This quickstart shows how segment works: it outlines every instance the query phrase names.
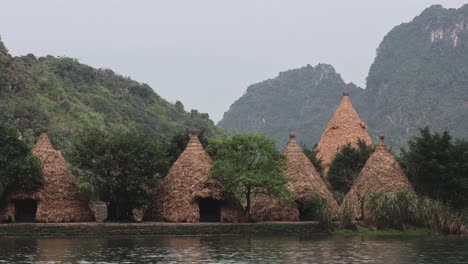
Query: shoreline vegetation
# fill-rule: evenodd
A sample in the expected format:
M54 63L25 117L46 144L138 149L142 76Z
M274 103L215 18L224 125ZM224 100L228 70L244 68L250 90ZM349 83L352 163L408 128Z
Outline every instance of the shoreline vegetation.
M436 230L423 228L410 228L405 230L389 229L384 229L378 230L371 227L363 227L359 222L357 228L353 230L340 227L340 222L334 222L330 230L323 229L317 221L311 221L309 222L273 222L251 223L180 223L155 222L123 223L96 222L82 223L26 223L0 224L0 238L11 237L90 237L113 236L157 236L161 235L168 236L213 235L306 235L359 236L415 236L438 235L447 235Z

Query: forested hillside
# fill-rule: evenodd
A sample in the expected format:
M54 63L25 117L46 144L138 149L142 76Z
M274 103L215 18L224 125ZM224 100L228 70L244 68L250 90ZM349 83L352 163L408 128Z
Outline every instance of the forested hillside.
M370 69L363 101L366 105L360 109L374 133L384 132L391 135L401 145L403 141L416 133L418 128L429 126L436 130L447 129L456 137L468 137L468 4L459 9L446 9L438 5L427 9L409 23L405 23L396 27L387 34L378 48L376 58Z
M223 120L218 125L232 133L253 132L265 134L278 140L280 147L284 146L288 140L289 132L293 131L297 132L298 142L310 145L316 143L319 139L324 126L332 114L335 106L340 102L343 90L348 89L352 99L360 96L363 90L352 84L346 85L340 75L336 73L332 66L325 64L320 64L314 67L308 65L303 68L281 72L278 77L249 86L247 92L231 106L229 110L224 116Z
M428 8L410 22L399 25L389 32L378 47L376 58L370 69L365 90L348 84L352 103L363 120L367 122L370 134L374 139L381 133L385 134L389 145L399 149L420 128L428 126L437 131L447 129L456 137L468 137L468 4L458 9L445 9L439 5ZM218 125L232 133L247 132L260 132L274 137L284 145L289 130L297 131L301 141L311 146L317 142L323 129L341 98L341 93L346 85L333 70L323 70L334 68L322 64L315 67L306 67L281 73L277 78L252 85L242 97L234 102Z
M12 57L0 40L0 122L16 125L24 139L30 144L34 142L41 130L47 128L55 147L61 148L65 155L70 145L70 139L74 132L86 127L98 127L106 129L123 130L137 130L149 136L170 138L177 133L193 128L204 129L209 136L223 135L223 131L217 128L207 114L193 110L186 112L181 101L173 104L163 99L148 86L117 74L108 69L96 69L80 63L76 60L71 58L49 56L37 58L31 54L21 57Z

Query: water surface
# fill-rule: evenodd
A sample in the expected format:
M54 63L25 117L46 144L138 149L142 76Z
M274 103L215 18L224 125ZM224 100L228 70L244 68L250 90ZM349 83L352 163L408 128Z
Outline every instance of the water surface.
M0 263L468 263L468 237L452 236L398 237L388 237L378 238L374 237L302 236L156 236L148 237L51 238L0 238Z

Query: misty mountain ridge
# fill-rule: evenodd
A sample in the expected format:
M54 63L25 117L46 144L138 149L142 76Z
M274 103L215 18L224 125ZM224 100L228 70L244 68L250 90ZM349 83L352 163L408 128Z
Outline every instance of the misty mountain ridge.
M448 129L455 137L467 137L468 123L468 4L458 9L444 9L440 4L429 7L411 21L397 26L386 35L378 48L376 57L370 68L365 90L351 84L345 84L338 73L330 65L320 64L314 67L309 66L280 73L278 77L252 85L243 96L233 103L218 125L232 133L255 132L266 134L277 139L280 147L284 146L290 131L297 131L299 140L310 147L317 143L323 129L341 99L342 90L348 89L351 101L362 119L368 124L370 134L374 139L380 134L385 134L389 145L397 148L403 146L408 138L415 134L418 128L429 126L435 130Z

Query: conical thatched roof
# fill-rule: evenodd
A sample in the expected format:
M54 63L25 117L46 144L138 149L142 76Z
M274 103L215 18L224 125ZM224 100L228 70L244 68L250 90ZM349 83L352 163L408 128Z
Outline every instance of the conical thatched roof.
M217 181L210 179L210 172L212 165L212 160L204 149L198 138L198 131L192 131L187 146L170 169L167 175L155 191L156 200L154 206L145 214L145 220L149 220L175 222L200 222L200 217L198 203L198 199L205 198L211 198L215 200L223 201L223 205L221 209L221 222L240 222L242 219L242 208L240 204L233 199L229 199L221 194L221 184Z
M338 107L334 113L331 119L325 127L317 147L317 157L322 159L325 165L325 170L328 171L328 166L333 160L340 147L349 143L355 147L359 139L361 139L369 145L373 143L367 132L367 126L360 118L351 103L348 92L344 92L343 97Z
M53 148L46 133L42 133L33 149L32 153L39 157L43 168L44 180L43 187L35 193L18 193L7 197L10 202L15 200L28 199L37 200L36 222L85 222L94 221L95 217L89 206L88 201L84 195L80 191L61 153ZM12 203L7 208L14 216L14 208Z
M350 190L346 196L346 200L356 218L361 218L361 210L360 208L362 199L365 199L370 193L381 193L396 192L405 189L412 189L411 184L405 175L399 164L387 148L384 142L384 137L380 136L380 141L375 148L375 150L368 160L360 173L354 182Z
M289 181L285 187L291 195L293 199L298 202L303 202L307 197L316 193L327 200L332 211L337 214L339 209L338 204L313 165L296 142L295 134L291 132L289 141L284 153L287 158L287 166L284 172ZM269 197L259 196L252 205L252 215L255 221L295 221L299 220L299 212L297 206L287 205Z

